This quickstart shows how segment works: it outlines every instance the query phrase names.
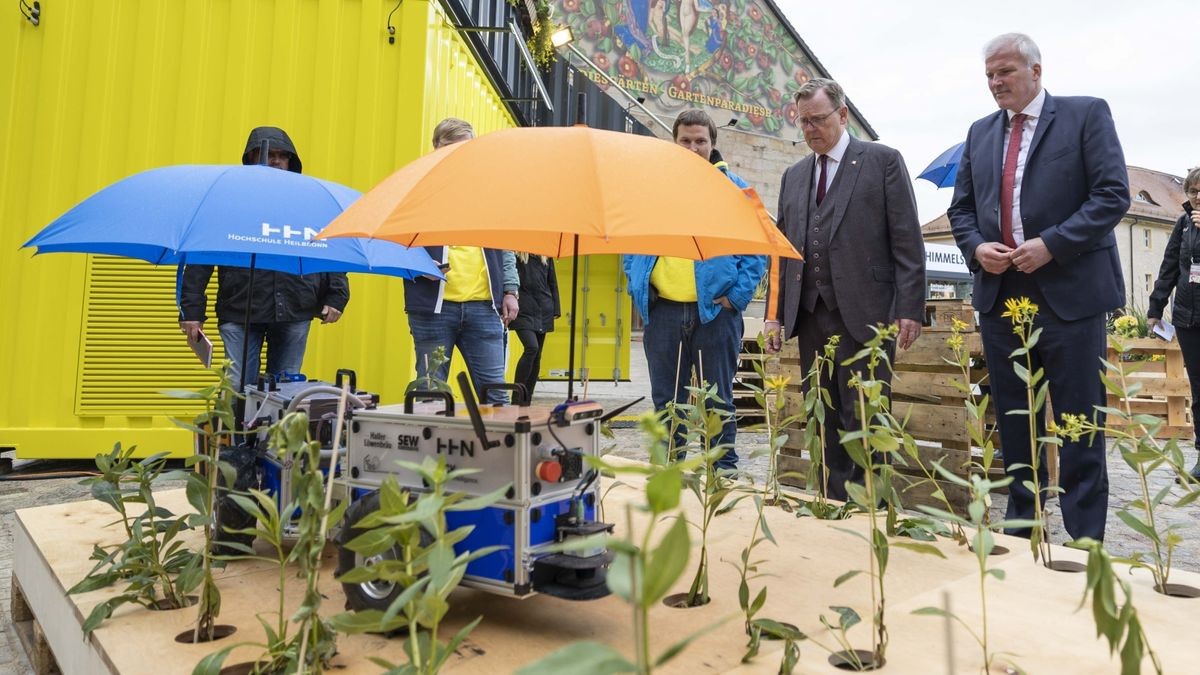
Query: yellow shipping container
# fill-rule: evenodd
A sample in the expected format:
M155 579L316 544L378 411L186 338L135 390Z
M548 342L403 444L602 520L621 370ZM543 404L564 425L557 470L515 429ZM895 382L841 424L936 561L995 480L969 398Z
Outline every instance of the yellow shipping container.
M250 128L269 124L285 128L298 146L307 173L366 190L399 166L427 151L433 126L448 114L470 120L482 134L515 123L461 37L436 2L363 0L93 0L44 3L41 26L11 19L0 24L0 224L0 291L8 324L0 334L0 451L15 450L17 457L90 457L119 441L148 453L167 450L179 456L190 452L190 439L169 418L194 411L192 404L163 396L162 390L196 388L211 382L212 375L197 365L175 323L175 270L124 259L64 254L39 257L17 247L61 213L104 186L140 170L172 163L237 163ZM402 281L352 274L352 300L341 323L313 327L304 371L329 378L340 366L359 370L361 384L397 402L412 374L412 348L403 311ZM395 44L388 44L386 24L394 8Z

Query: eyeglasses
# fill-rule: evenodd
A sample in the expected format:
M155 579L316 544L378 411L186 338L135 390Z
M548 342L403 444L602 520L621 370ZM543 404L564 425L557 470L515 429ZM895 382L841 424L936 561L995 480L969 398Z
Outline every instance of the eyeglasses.
M814 127L825 121L829 117L838 111L836 108L822 115L811 117L802 117L797 119L797 123L802 127L806 126L810 126Z
M1193 199L1200 195L1200 188L1194 188L1189 190L1185 191L1186 196L1191 199Z

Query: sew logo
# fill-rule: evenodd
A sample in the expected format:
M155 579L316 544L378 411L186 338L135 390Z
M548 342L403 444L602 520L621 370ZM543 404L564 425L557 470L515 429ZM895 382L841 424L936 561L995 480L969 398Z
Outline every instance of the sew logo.
M300 229L295 229L290 225L285 225L281 227L273 226L265 221L262 225L262 236L266 238L271 238L277 236L281 236L285 239L291 240L299 238L305 241L309 241L313 239L319 230L307 227Z

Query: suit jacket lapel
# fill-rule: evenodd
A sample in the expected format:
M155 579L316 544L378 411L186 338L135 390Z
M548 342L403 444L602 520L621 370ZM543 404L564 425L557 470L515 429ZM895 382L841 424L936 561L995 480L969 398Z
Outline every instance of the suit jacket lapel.
M795 217L789 220L789 226L792 231L788 233L798 251L803 251L806 244L807 227L814 175L816 154L812 154L801 160L798 166L796 184L789 190L793 196L793 206Z
M1055 114L1056 106L1052 97L1047 93L1044 100L1041 116L1038 118L1033 137L1031 141L1026 160L1027 165L1037 149L1041 141L1044 137L1053 121ZM1027 170L1025 175L1029 175Z
M832 200L833 210L829 232L829 238L831 242L840 225L851 197L862 166L861 157L864 151L863 142L850 136L849 144L835 175L833 184L829 186L826 201Z

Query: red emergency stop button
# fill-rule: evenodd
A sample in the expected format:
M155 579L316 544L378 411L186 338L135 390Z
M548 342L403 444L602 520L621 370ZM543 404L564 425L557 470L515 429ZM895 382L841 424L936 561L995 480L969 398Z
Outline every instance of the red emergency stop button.
M537 465L536 474L539 479L546 482L558 482L562 475L562 467L560 463L556 461L542 461Z

